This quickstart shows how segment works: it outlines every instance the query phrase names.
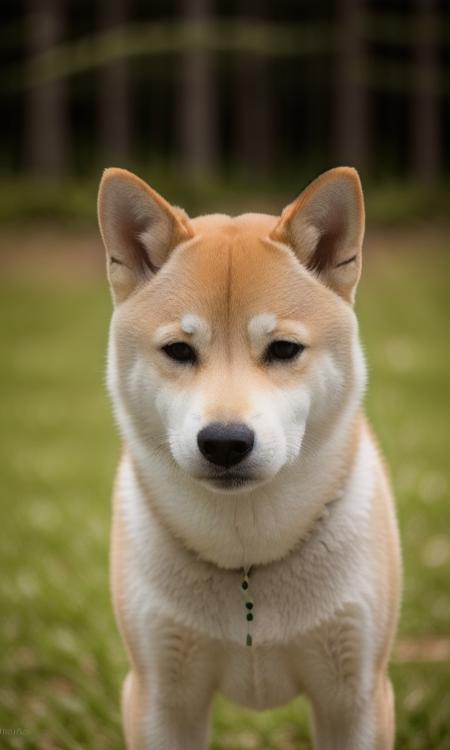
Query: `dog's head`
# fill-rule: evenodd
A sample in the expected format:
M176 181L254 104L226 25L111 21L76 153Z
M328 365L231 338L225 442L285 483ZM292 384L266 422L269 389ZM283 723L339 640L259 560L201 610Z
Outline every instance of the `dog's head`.
M319 177L278 217L250 213L234 218L218 214L190 220L182 210L173 207L133 174L115 168L105 171L99 193L99 221L108 259L108 273L115 305L111 334L109 382L120 424L129 442L135 440L209 488L224 492L246 491L269 480L298 457L306 443L314 450L314 442L333 424L351 394L360 393L362 376L355 347L356 325L352 304L361 269L361 250L364 228L364 205L359 178L352 168L336 168Z

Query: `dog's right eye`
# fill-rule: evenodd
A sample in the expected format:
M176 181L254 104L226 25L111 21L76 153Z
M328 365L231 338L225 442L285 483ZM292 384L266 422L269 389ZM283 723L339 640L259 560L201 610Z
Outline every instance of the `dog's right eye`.
M194 348L184 342L174 342L174 343L163 346L162 350L168 357L177 362L182 363L195 364L198 360L197 354Z

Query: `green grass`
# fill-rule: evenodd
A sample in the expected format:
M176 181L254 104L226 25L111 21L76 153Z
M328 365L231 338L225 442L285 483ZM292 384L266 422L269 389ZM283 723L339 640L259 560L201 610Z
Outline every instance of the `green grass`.
M2 322L0 371L2 436L1 440L0 647L0 748L118 749L122 747L118 701L119 687L127 665L114 624L108 590L108 546L111 482L119 447L103 385L106 336L110 305L107 287L99 280L64 279L60 283L35 277L31 267L25 277L11 276L0 283L0 310ZM379 257L369 263L360 292L358 306L370 370L368 410L390 464L397 495L405 562L405 591L401 625L401 636L448 635L450 619L448 528L450 523L448 439L450 360L448 341L450 258L442 248L424 248L423 254L398 252L388 245ZM450 664L407 663L392 666L398 709L398 747L402 750L448 750L450 746ZM220 698L216 701L213 750L305 750L311 747L306 727L306 705L300 700L279 711L260 714L242 711Z

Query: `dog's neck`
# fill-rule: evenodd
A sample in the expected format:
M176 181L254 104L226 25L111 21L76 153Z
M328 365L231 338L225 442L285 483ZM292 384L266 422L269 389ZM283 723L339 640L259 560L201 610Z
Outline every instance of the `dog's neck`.
M310 450L305 450L295 464L286 467L271 482L245 494L227 496L208 491L159 454L152 456L148 449L140 450L137 441L133 441L132 461L149 509L175 538L198 557L223 569L239 571L254 566L264 565L283 558L309 535L328 504L340 495L351 470L354 449L361 427L359 413L355 413L346 420L337 423L327 439L317 446L313 440Z

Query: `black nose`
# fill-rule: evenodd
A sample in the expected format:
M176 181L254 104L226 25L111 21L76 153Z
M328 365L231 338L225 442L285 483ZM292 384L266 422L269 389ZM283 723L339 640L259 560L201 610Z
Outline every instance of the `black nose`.
M252 450L254 443L254 432L244 424L236 423L225 424L216 422L211 424L204 428L198 433L197 440L200 451L205 458L212 463L219 466L228 468L241 462Z

